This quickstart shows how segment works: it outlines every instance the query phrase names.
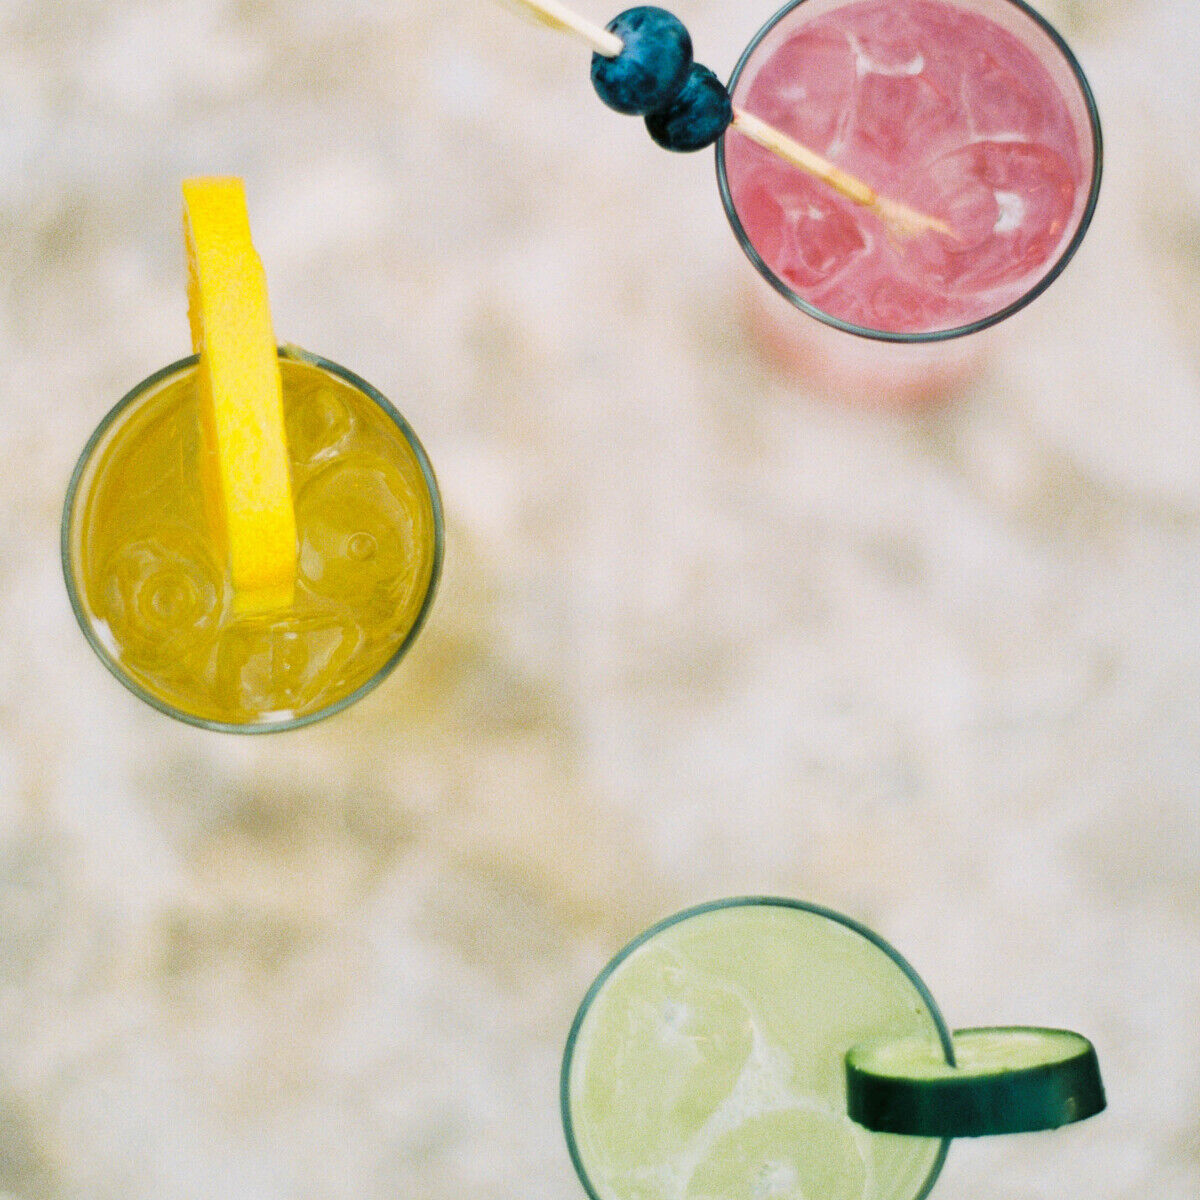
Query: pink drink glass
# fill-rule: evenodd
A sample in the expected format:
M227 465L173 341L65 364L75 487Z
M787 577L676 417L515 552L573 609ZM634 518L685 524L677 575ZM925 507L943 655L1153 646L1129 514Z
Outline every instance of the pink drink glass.
M907 398L929 398L938 383L956 380L975 352L932 346L992 326L1030 302L1056 278L1081 242L1093 213L1100 184L1102 144L1096 105L1076 59L1055 30L1021 0L792 0L759 31L739 60L729 85L735 104L817 151L885 196L945 222L957 236L928 232L902 239L890 235L876 215L771 155L732 128L717 146L718 186L736 237L762 276L783 298L823 323L821 345L809 346L814 330L789 336L785 307L769 295L757 297L751 318L777 358L794 366L826 367L836 391L839 365L829 355L857 355L848 372L888 389L887 371L901 372L890 384Z

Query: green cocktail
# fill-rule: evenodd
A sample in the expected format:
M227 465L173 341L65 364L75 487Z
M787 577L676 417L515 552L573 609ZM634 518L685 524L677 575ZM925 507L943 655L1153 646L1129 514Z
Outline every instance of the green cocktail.
M935 1002L910 966L878 936L840 914L796 901L747 897L688 909L647 931L615 957L587 993L570 1033L562 1073L562 1111L570 1153L584 1187L593 1200L921 1200L933 1185L946 1154L945 1140L872 1133L846 1116L845 1054L865 1039L922 1036L949 1051L949 1035Z

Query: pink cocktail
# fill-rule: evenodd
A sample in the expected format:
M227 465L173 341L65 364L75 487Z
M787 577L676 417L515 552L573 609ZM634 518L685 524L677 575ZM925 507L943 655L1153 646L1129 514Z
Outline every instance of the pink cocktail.
M717 148L718 174L726 209L742 246L772 286L801 309L842 330L888 341L939 341L992 325L1034 298L1060 272L1083 237L1098 195L1101 158L1099 123L1090 90L1070 50L1041 17L1017 0L795 0L768 22L744 53L729 84L735 106L775 126L870 185L876 192L939 220L954 231L898 236L873 213L791 166L732 129Z

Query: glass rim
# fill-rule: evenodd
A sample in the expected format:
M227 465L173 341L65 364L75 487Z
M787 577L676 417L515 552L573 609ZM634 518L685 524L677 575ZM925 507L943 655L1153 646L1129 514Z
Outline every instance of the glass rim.
M660 920L636 936L614 955L600 971L586 992L576 1012L567 1036L560 1072L559 1089L560 1114L569 1156L578 1178L590 1200L605 1200L593 1186L578 1148L570 1102L570 1075L575 1051L582 1028L596 998L616 971L634 952L666 930L689 919L712 912L741 907L773 907L798 911L826 919L859 935L878 949L895 964L912 985L930 1015L948 1062L954 1062L951 1033L939 1008L927 986L905 957L880 935L855 919L816 903L773 895L743 895L709 901L690 906ZM924 1182L908 1200L925 1200L940 1174L948 1154L950 1139L931 1139L940 1143Z
M1050 268L1026 292L999 310L969 323L943 330L900 332L877 330L838 318L802 298L768 266L751 242L738 215L729 186L725 158L725 133L716 141L715 160L718 186L725 211L739 245L764 280L781 296L810 317L843 332L874 341L908 344L946 341L975 333L1000 323L1035 300L1058 278L1081 244L1092 221L1098 201L1103 167L1103 140L1099 112L1091 86L1075 54L1056 28L1041 14L1023 0L995 0L1021 12L1045 34L1069 68L1082 96L1092 143L1091 179L1085 204L1074 233ZM783 19L809 0L788 0L756 33L737 60L726 87L731 98L739 80L760 44ZM960 8L955 0L939 0Z
M60 526L60 556L66 590L77 622L90 646L107 670L131 693L157 711L186 724L212 732L249 735L287 732L315 723L350 707L383 681L405 655L426 622L441 576L445 547L444 513L436 476L425 449L405 417L379 390L356 374L333 361L291 345L279 345L276 350L281 360L309 364L336 376L375 403L400 432L414 454L431 501L434 541L430 577L414 623L388 659L364 682L344 696L313 711L276 722L222 722L190 713L152 694L119 665L97 635L77 586L72 560L72 534L77 495L85 473L98 445L113 425L147 393L168 379L195 369L200 358L195 353L163 366L136 384L104 415L89 437L74 466L65 495Z

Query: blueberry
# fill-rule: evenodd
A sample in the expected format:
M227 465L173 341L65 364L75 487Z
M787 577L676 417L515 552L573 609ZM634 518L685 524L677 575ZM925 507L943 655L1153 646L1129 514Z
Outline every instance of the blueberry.
M700 64L693 64L685 83L675 98L664 107L647 115L644 121L652 139L666 149L683 152L699 150L715 142L732 121L732 102L726 87L710 69Z
M641 115L654 111L673 99L685 82L692 59L692 42L686 27L672 14L658 7L640 6L621 13L608 24L607 29L622 39L624 49L613 58L593 54L590 77L603 102L621 113Z

